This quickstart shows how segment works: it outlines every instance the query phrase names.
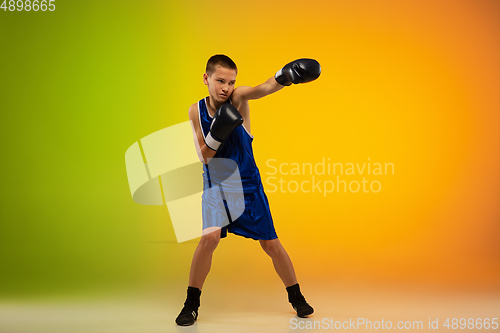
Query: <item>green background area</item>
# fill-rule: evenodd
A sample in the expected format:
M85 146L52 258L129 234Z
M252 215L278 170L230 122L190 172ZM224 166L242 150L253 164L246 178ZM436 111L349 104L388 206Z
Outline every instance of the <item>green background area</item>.
M14 296L76 293L136 286L153 274L148 264L150 241L176 241L166 207L142 206L132 202L126 174L124 155L127 148L142 137L168 126L187 120L186 100L166 97L179 94L188 80L185 69L175 65L181 56L176 50L177 15L170 1L148 1L146 7L135 1L87 1L57 1L55 12L0 12L1 69L0 95L2 150L1 174L2 178L0 239L1 272L0 277L0 296ZM161 214L163 219L153 218Z

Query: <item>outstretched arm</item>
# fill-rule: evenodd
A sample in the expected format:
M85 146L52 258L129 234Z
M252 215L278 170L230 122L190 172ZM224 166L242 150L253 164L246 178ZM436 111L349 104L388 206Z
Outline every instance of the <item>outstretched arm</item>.
M275 76L270 78L264 83L254 87L242 86L238 87L233 91L232 96L233 102L234 100L238 106L241 102L255 99L259 99L292 84L304 83L312 81L318 78L321 72L321 68L317 60L302 58L289 63L277 72Z
M280 84L276 81L274 77L271 77L265 82L261 84L254 87L244 86L240 86L236 88L233 92L231 97L233 101L252 100L259 99L273 93L278 91L284 87L284 86Z

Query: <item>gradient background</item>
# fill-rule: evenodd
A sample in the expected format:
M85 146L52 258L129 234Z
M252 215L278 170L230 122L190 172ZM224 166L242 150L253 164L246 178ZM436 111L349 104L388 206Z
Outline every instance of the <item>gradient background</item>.
M208 58L217 52L229 55L239 66L237 85L256 85L262 83L286 63L302 56L318 59L323 72L315 83L293 86L251 104L255 157L265 183L271 169L265 165L269 158L281 163L318 163L323 157L339 163L395 163L395 175L366 177L382 182L380 193L267 193L278 234L293 261L301 284L311 295L334 285L368 285L403 286L417 291L446 289L458 296L465 290L497 295L500 290L500 61L500 3L495 0L463 1L232 1L79 1L56 1L56 12L0 12L0 89L2 178L0 240L0 295L3 303L60 298L99 298L110 293L120 295L131 291L158 290L170 302L169 291L182 289L172 301L180 309L187 281L190 262L197 240L177 245L166 206L140 206L131 200L123 157L128 146L152 132L188 120L188 106L209 94L201 79ZM222 283L234 292L241 283L256 288L283 288L270 262L256 242L231 236L218 247L204 293ZM285 180L306 181L310 176L287 176Z

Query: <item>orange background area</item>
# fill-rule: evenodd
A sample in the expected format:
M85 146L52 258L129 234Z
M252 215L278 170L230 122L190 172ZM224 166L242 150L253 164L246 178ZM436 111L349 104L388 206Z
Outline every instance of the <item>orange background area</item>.
M343 278L358 278L368 281L378 280L393 283L419 282L425 284L498 287L500 252L499 168L500 84L499 58L500 54L499 5L496 1L465 2L443 1L377 1L335 2L319 1L257 2L218 7L211 3L200 2L190 7L182 28L185 42L177 55L191 77L184 87L193 93L190 103L208 94L200 79L207 58L216 53L228 54L238 65L237 85L255 85L263 82L287 62L300 57L316 58L322 66L322 74L316 82L286 88L275 94L250 103L255 156L267 191L278 235L294 261L299 277L325 281ZM379 181L382 189L377 193L336 193L270 192L281 176L287 182L311 181L311 175L268 175L274 171L266 164L319 163L325 158L332 163L394 163L394 175L365 175L368 181ZM217 279L229 275L241 276L248 265L254 265L255 272L274 271L257 247L240 238L230 239L216 251L216 260L232 263L212 270L211 279ZM316 181L337 180L334 176L315 175ZM361 181L364 175L344 176L340 179Z

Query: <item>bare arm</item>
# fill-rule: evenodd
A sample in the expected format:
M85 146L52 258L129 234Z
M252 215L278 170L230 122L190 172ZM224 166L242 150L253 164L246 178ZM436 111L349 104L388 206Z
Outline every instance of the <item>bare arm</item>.
M193 136L195 141L195 145L199 159L207 165L214 156L216 152L208 147L205 143L203 134L201 128L200 129L199 116L197 110L197 104L193 104L189 109L189 118L192 124L193 130Z
M263 83L254 87L244 86L237 87L233 92L231 98L238 104L242 101L246 101L250 100L259 99L282 89L284 86L278 83L273 76Z
M305 83L312 81L318 78L321 72L321 65L314 59L301 58L287 64L272 77L265 82L255 87L242 86L235 89L232 94L232 100L236 102L235 104L238 105L242 102L255 99L259 99L270 94L281 90L284 86L288 86L292 84Z

